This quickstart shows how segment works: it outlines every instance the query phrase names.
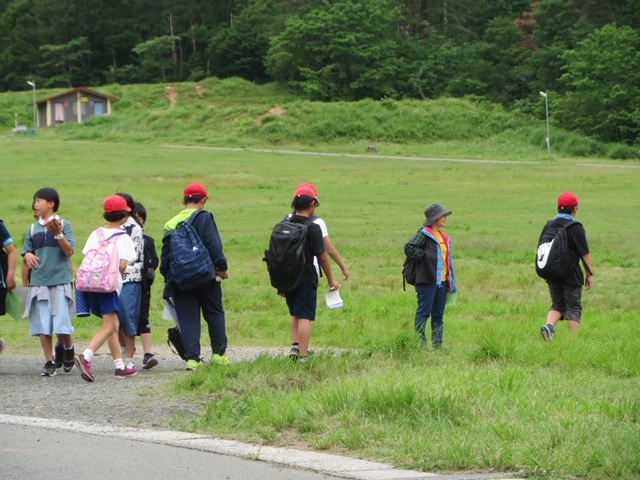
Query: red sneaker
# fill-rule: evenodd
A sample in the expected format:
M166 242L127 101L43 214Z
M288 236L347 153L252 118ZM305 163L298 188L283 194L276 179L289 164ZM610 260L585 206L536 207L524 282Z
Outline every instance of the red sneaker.
M126 367L126 365L124 369L116 369L115 372L115 377L118 378L124 378L134 376L138 373L135 367Z
M83 379L88 382L95 382L95 377L91 370L91 362L86 361L83 354L79 354L74 356L74 362L77 367L80 371Z

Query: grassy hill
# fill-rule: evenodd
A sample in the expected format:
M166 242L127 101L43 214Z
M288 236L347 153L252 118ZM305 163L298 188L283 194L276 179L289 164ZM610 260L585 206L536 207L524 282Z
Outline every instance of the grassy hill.
M258 86L240 79L222 80L211 78L199 83L162 84L95 87L100 90L119 97L120 101L114 104L112 115L93 119L81 125L73 124L38 129L38 135L66 140L91 140L219 146L269 148L281 146L311 151L366 152L372 144L378 154L503 159L548 159L546 148L546 128L544 120L507 112L497 105L465 99L409 100L393 100L325 103L306 100L275 84ZM638 158L638 152L633 148L621 145L608 145L552 126L552 156ZM32 116L32 91L0 93L0 128L9 134L17 112L19 122L30 124ZM36 91L39 99L58 93L63 89ZM172 87L176 106L171 106L168 94Z

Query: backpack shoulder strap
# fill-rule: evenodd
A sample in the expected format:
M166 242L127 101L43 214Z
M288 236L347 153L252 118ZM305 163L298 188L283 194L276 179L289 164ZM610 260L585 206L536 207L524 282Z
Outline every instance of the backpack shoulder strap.
M107 242L114 238L125 234L125 232L116 232L106 239L102 240L106 242ZM103 237L104 239L104 236Z
M198 215L201 213L205 212L205 210L201 210L197 209L195 212L193 212L187 221L188 224L193 224L193 223Z

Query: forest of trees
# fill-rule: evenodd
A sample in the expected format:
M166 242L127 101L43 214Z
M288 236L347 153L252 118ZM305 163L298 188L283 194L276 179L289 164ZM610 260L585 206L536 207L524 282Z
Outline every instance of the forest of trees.
M0 0L0 91L28 90L27 79L42 87L194 81L209 77L238 76L257 83L279 81L313 98L324 101L393 98L434 98L442 96L464 96L501 104L526 113L540 114L542 90L553 104L553 123L606 141L640 145L640 9L636 0L383 0Z

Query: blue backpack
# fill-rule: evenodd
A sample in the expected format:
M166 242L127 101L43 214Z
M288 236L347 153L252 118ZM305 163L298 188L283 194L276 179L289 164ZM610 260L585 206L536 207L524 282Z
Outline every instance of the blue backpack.
M208 251L192 225L197 216L203 210L196 210L187 221L180 222L170 234L170 249L169 268L172 280L180 290L194 289L215 278L215 268Z

